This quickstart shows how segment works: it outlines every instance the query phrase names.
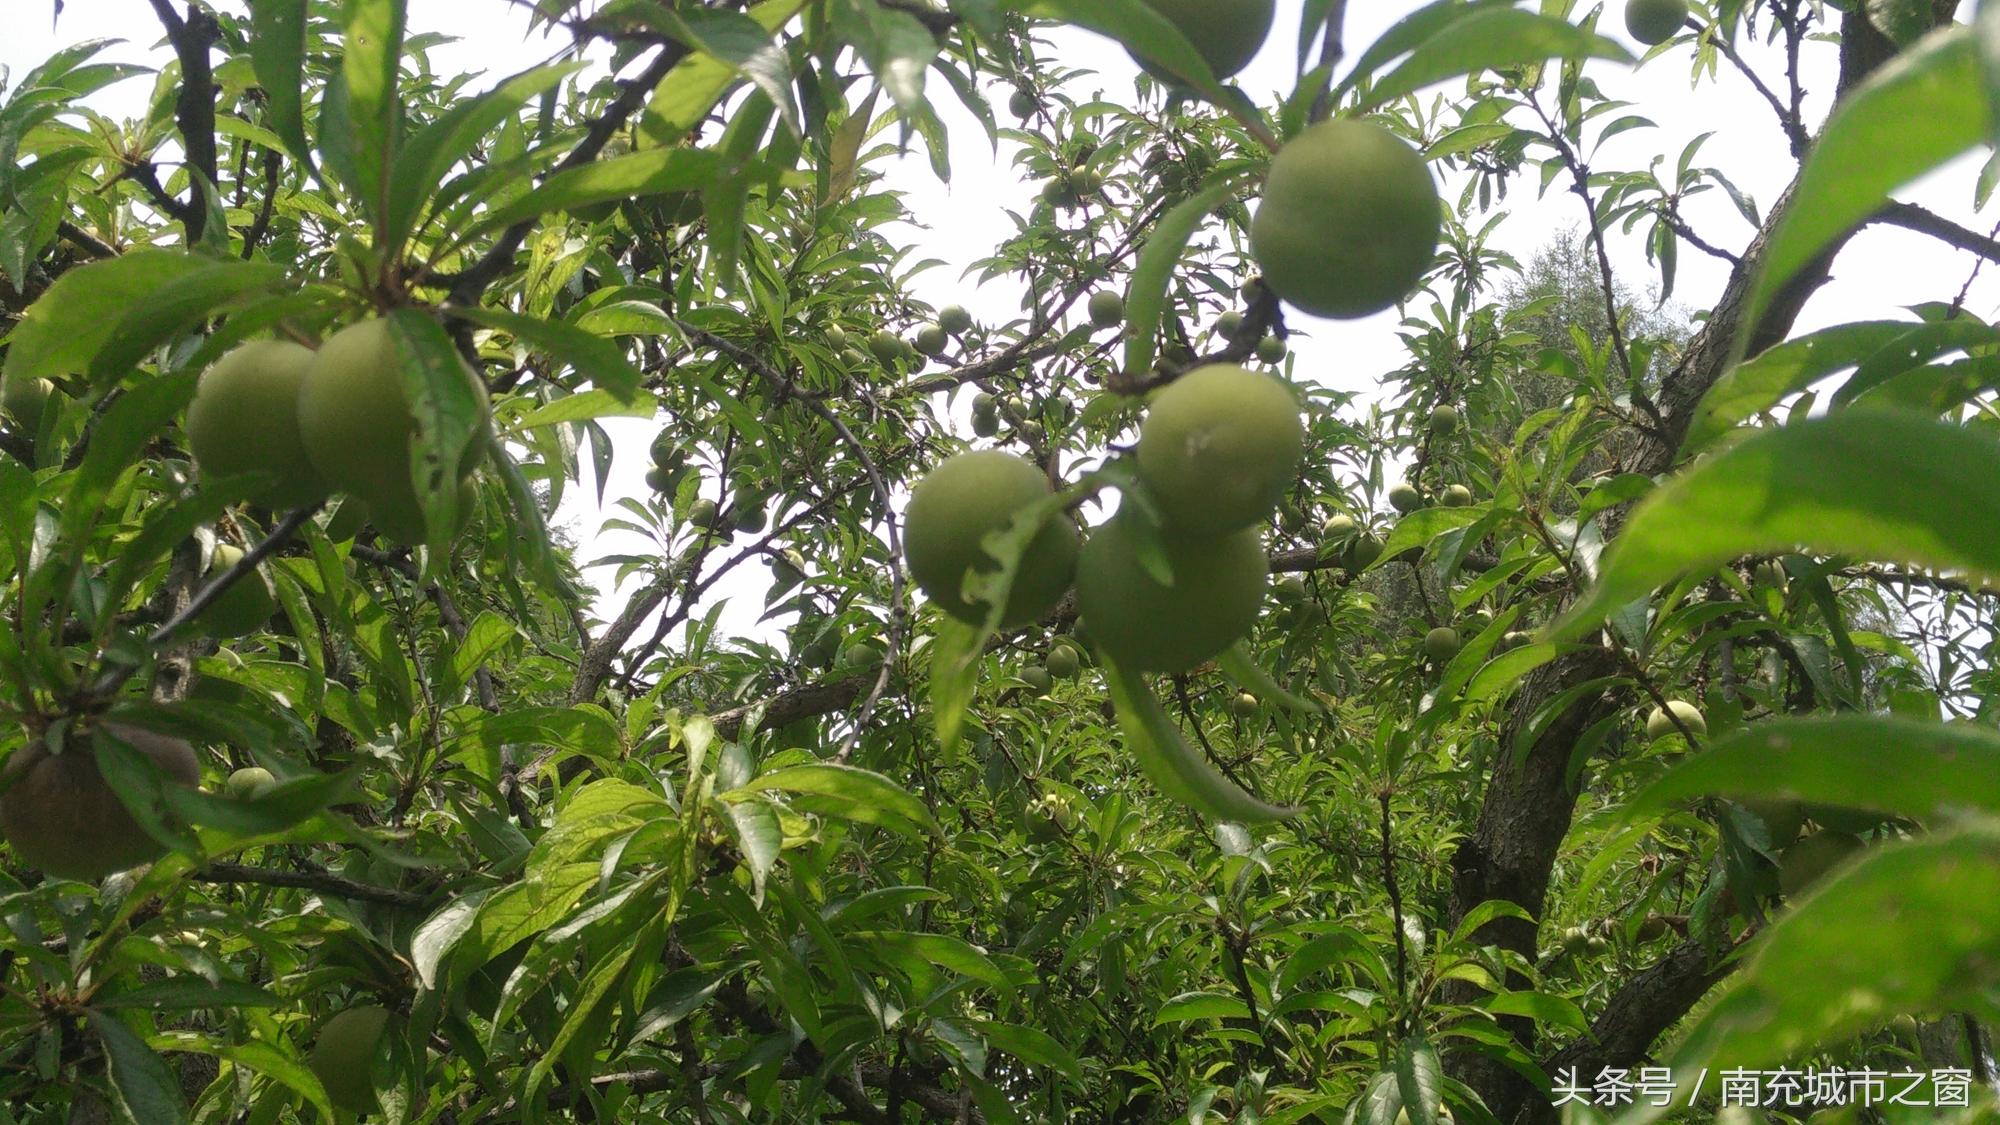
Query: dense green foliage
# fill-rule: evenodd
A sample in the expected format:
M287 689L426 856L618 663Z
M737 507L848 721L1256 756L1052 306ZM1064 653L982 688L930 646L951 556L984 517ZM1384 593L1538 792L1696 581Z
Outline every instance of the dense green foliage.
M1296 68L1279 96L1223 84L1265 37L1265 0L778 0L520 4L577 48L511 78L441 72L401 0L155 1L165 37L148 72L83 43L0 85L0 751L0 1114L8 1120L275 1123L305 1121L1543 1122L1600 1115L1550 1103L1561 1076L1670 1064L1684 1085L1713 1067L1966 1068L1977 1121L1994 1112L1987 1030L2000 1005L2000 752L1992 639L2000 588L2000 340L1969 298L2000 242L1890 194L1942 167L1980 208L1997 178L1951 162L1992 146L2000 97L2000 3L1749 0L1644 4L1645 66L1749 76L1798 167L1790 191L1759 206L1696 150L1623 169L1598 160L1604 139L1652 127L1595 79L1633 64L1620 0L1424 4L1370 44L1348 41L1340 0L1283 5L1268 39ZM1019 309L937 307L890 164L996 142L1035 185L969 279L1025 293ZM1929 303L1801 334L1794 323L1863 224L1963 251ZM1395 307L1405 356L1377 398L1331 388L1302 357L1311 319ZM648 469L588 547L547 529L557 504L628 459ZM1579 228L1525 268L1493 246L1510 204L1543 191ZM1081 25L1146 61L1135 88L1069 69L1045 31ZM1732 198L1754 231L1696 232L1682 205L1707 192ZM1676 288L1683 249L1729 263L1716 292ZM100 92L152 81L143 117L105 117ZM1631 295L1655 277L1695 318ZM1676 1115L1716 1119L1714 1083ZM1801 65L1838 84L1809 104ZM637 417L657 439L613 441Z

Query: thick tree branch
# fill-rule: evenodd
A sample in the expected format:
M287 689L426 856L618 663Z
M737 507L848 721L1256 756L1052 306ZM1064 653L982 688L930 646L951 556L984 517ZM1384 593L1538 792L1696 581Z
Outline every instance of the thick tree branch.
M249 884L307 890L332 897L410 908L423 908L433 905L433 899L420 894L362 883L323 872L302 872L253 867L232 863L212 863L191 875L196 881L213 884Z
M190 2L185 20L175 14L170 0L150 0L180 63L181 78L176 105L176 119L190 176L203 177L212 188L219 182L215 122L215 86L209 50L219 41L220 27L213 15ZM185 226L189 244L202 240L208 211L202 202L199 184L190 184L190 198L177 215Z

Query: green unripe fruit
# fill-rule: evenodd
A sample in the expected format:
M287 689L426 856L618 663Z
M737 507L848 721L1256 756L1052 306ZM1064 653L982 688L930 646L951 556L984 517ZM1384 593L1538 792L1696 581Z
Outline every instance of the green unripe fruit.
M1351 515L1337 512L1327 518L1322 527L1322 537L1329 541L1338 541L1353 535L1359 526Z
M1442 436L1454 433L1460 424L1461 416L1457 408L1449 404L1440 404L1431 411L1428 420L1429 429L1434 434Z
M336 543L349 541L355 538L366 524L368 517L367 505L355 497L347 497L340 500L337 507L326 522L324 530L329 541Z
M1041 196L1044 201L1054 207L1064 207L1073 205L1075 201L1074 191L1066 177L1060 176L1047 182L1042 189Z
M371 318L349 326L325 341L306 371L297 402L300 433L313 466L328 483L368 502L378 529L407 544L423 541L422 507L413 482L410 445L418 424L403 387L403 361L389 321ZM461 479L469 475L486 452L490 426L490 407L485 387L472 370L454 356L457 370L478 410L472 439L460 454L455 470Z
M1275 365L1284 359L1288 353L1288 346L1282 338L1273 335L1264 337L1256 346L1256 357L1262 362Z
M687 459L686 453L677 435L670 429L663 429L652 440L649 446L649 456L654 465L661 468L677 471L685 467Z
M1796 897L1848 858L1862 850L1864 846L1860 839L1843 832L1829 829L1817 832L1803 838L1783 851L1779 861L1779 889L1787 899Z
M1374 563L1382 554L1384 547L1383 541L1370 534L1363 533L1357 536L1346 552L1346 566L1350 571L1358 573Z
M1274 595L1282 602L1300 602L1308 595L1308 588L1304 578L1297 574L1288 574L1277 581L1273 588Z
M972 397L971 406L973 413L992 413L997 414L999 404L997 399L991 393L979 392Z
M1094 327L1102 329L1117 326L1123 323L1125 312L1124 296L1114 290L1105 289L1094 292L1089 299L1088 306L1089 320Z
M932 357L941 356L949 347L950 339L946 329L938 324L926 324L919 329L916 335L915 348L924 355Z
M42 378L30 379L13 378L5 381L4 386L0 386L0 406L18 423L21 430L31 436L38 432L49 399L55 392L55 385L50 380Z
M229 586L199 617L200 627L213 636L224 638L242 637L263 630L277 610L275 595L268 579L260 570L254 570ZM218 544L215 548L205 578L213 580L242 560L244 552L240 548L227 544Z
M879 330L870 336L867 347L870 353L879 363L885 366L892 365L903 357L904 341L898 336L886 330Z
M759 498L746 498L738 501L733 510L733 525L735 530L747 534L756 534L763 531L767 523L767 515L763 500Z
M1650 46L1660 44L1674 37L1684 26L1689 17L1690 7L1687 0L1628 0L1625 10L1625 21L1628 32L1637 40Z
M1078 197L1087 197L1095 195L1102 191L1105 182L1103 174L1093 169L1086 168L1077 170L1072 177L1072 187Z
M1052 673L1042 666L1028 665L1021 669L1019 677L1035 695L1045 695L1052 689L1053 683Z
M837 351L846 348L849 342L849 337L845 329L838 325L829 325L825 332L825 338L829 346Z
M1533 635L1525 631L1509 631L1503 635L1500 644L1501 651L1510 651L1533 643Z
M91 882L160 857L167 849L141 827L100 773L95 750L96 731L106 731L144 755L171 783L191 787L199 782L199 767L192 747L182 740L120 723L101 722L90 734L72 731L62 754L51 753L45 741L35 739L10 754L0 771L0 832L27 865L55 877Z
M1039 107L1038 101L1032 93L1024 89L1017 89L1010 97L1008 105L1010 111L1016 118L1025 119L1034 115Z
M421 510L416 507L413 496L407 503L377 505L369 509L369 518L378 531L389 539L411 546L422 544L426 537L426 528ZM477 491L470 477L459 481L457 488L457 514L454 534L462 532L468 524L477 501Z
M948 305L938 312L938 324L947 332L953 335L960 335L968 331L973 325L973 319L967 309L957 305Z
M1388 497L1391 506L1399 512L1407 514L1424 506L1423 498L1416 488L1406 482L1400 482L1389 490Z
M1130 672L1183 673L1221 653L1253 629L1268 580L1268 562L1256 530L1215 537L1163 533L1160 544L1172 575L1173 586L1160 585L1139 558L1139 517L1122 513L1094 533L1080 556L1077 573L1077 604L1096 644Z
M185 423L189 449L204 475L219 478L248 473L264 473L273 479L252 498L271 508L294 508L323 498L329 489L309 458L301 433L299 411L300 389L315 353L291 341L269 340L241 344L201 374Z
M1669 700L1665 709L1655 707L1649 715L1646 724L1646 736L1649 741L1657 741L1672 734L1678 734L1680 729L1669 716L1669 712L1695 736L1704 736L1707 730L1705 720L1700 710L1692 704L1678 700Z
M868 365L869 357L857 349L849 348L843 350L840 357L842 363L851 368L860 368Z
M1801 833L1807 811L1802 802L1783 799L1744 797L1738 800L1739 804L1758 818L1765 825L1772 848L1783 849L1796 842Z
M1180 31L1208 65L1215 78L1224 80L1240 72L1256 55L1270 32L1275 16L1275 0L1143 0L1146 4ZM1134 57L1150 72L1165 78L1171 77L1134 53Z
M997 413L991 411L983 412L975 411L972 417L972 428L975 435L984 438L991 438L997 434L999 427L999 421Z
M1286 144L1273 161L1251 228L1251 249L1266 284L1284 300L1314 315L1342 318L1365 317L1393 306L1417 287L1436 255L1442 213L1435 185L1422 157L1404 141L1378 126L1346 118L1317 123Z
M796 550L788 549L781 553L770 556L767 561L774 583L783 586L795 585L803 581L805 570L804 558Z
M336 1014L322 1026L309 1056L309 1065L336 1107L355 1114L372 1114L378 1106L372 1074L373 1063L391 1023L391 1014L385 1009L371 1005L360 1005Z
M1431 629L1423 640L1424 653L1429 660L1437 664L1447 663L1460 651L1462 644L1461 639L1457 631L1451 627L1442 626Z
M1197 368L1156 394L1142 427L1137 449L1138 473L1171 525L1194 534L1217 537L1247 528L1268 517L1296 476L1304 451L1304 432L1298 404L1289 388L1277 379L1234 366L1218 364Z
M274 788L278 783L274 775L267 769L260 767L245 767L232 772L224 782L224 795L235 800L255 800Z
M984 622L988 604L966 600L963 587L969 574L994 570L999 563L984 551L983 537L1006 527L1022 509L1049 496L1048 479L1041 469L1016 456L998 451L974 451L947 459L915 486L905 514L903 545L911 574L923 592L945 612L969 624ZM1067 519L1055 515L1027 545L1002 615L1002 627L1019 626L1040 617L1057 603L1070 586L1079 550Z
M1789 575L1783 564L1775 560L1768 560L1757 565L1753 571L1752 579L1753 585L1783 590L1788 585Z
M1017 430L1016 437L1024 443L1032 447L1041 446L1045 440L1045 430L1041 423L1030 420L1022 424Z
M1466 486L1459 484L1454 484L1447 487L1441 495L1441 502L1444 507L1456 508L1470 506L1474 499L1473 493Z
M1240 312L1232 310L1223 313L1217 320L1214 330L1217 335L1226 338L1233 338L1241 332L1244 324L1244 317Z
M1260 703L1256 696L1245 692L1237 694L1232 704L1232 711L1237 719L1246 720L1256 717L1260 710Z
M697 500L690 506L686 518L688 524L699 529L708 530L717 529L719 522L719 514L717 504L712 500L703 498Z
M867 641L855 641L844 646L839 650L838 661L840 666L850 671L866 671L878 668L883 664L885 658L883 651L879 646Z
M1080 674L1081 660L1077 650L1068 640L1058 640L1049 650L1045 663L1048 674L1059 679L1074 679Z
M655 466L645 473L645 483L653 492L665 494L674 491L678 484L679 474L663 467Z

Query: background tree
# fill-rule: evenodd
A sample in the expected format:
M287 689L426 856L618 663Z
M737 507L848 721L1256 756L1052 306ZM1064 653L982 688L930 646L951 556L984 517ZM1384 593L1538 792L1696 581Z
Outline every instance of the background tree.
M757 4L541 2L532 17L574 40L545 65L499 80L438 70L400 0L154 1L165 39L144 117L117 121L93 96L145 72L66 49L0 91L0 1086L16 1116L87 1121L1543 1121L1605 1069L1672 1064L1689 1119L1717 1111L1715 1087L1684 1088L1729 1066L1965 1067L1979 1109L1992 1112L2000 735L1992 731L1992 614L2000 541L1994 333L1973 306L1996 237L1890 196L1994 138L1993 4L1647 3L1648 66L1733 69L1758 89L1799 172L1761 209L1696 147L1640 168L1599 167L1599 145L1648 123L1594 77L1635 61L1615 35L1622 5L1439 2L1366 44L1348 42L1345 3L1305 4L1295 84L1266 106L1229 82L1270 5L763 0ZM1019 282L1018 315L935 306L883 167L908 147L942 173L954 146L1004 138L1041 188L973 276ZM1859 230L1880 225L1964 251L1930 304L1796 334L1795 323ZM1402 299L1404 357L1381 397L1319 385L1291 350L1314 322ZM598 608L578 562L604 560L551 534L546 515L583 482L645 457L650 491L606 520L619 595ZM1583 224L1525 269L1497 247L1509 191L1560 189ZM1328 237L1291 238L1263 209L1300 183L1347 174L1314 151L1345 136L1380 156L1346 190L1297 192ZM1144 62L1136 89L1071 70L1042 33L1069 21L1115 39ZM1434 177L1446 201L1437 253L1320 272L1315 258L1424 246L1427 216L1390 176ZM1250 585L1194 545L1242 536L1238 556L1269 552L1253 625L1215 608ZM1229 472L1173 473L1174 428L1232 424ZM987 467L937 509L965 525L933 539L913 490L946 461ZM1688 200L1721 191L1755 229L1749 237L1695 229ZM1685 251L1728 267L1726 284L1692 293L1676 264ZM1079 590L1037 589L1086 535ZM1838 59L1831 109L1801 79L1821 55ZM648 448L613 441L612 419L658 422ZM723 628L722 602L759 601L755 629ZM1626 286L1701 308L1688 322ZM989 133L953 136L955 102Z

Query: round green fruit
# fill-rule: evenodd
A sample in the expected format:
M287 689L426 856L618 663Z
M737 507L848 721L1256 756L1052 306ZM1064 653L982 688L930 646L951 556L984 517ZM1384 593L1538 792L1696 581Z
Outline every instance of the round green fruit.
M373 1063L391 1023L391 1014L385 1009L371 1005L360 1005L335 1014L321 1028L309 1056L309 1065L336 1107L358 1115L375 1112L377 1104L373 1074Z
M892 365L903 357L904 341L898 336L886 330L879 330L870 336L867 346L870 353L878 362L885 366Z
M269 340L241 344L202 373L187 413L186 430L190 452L204 474L218 478L260 472L272 479L252 497L272 508L293 508L324 498L329 489L309 458L300 430L299 390L314 359L314 352L291 341Z
M719 510L715 501L705 498L697 499L690 507L686 517L686 522L693 527L704 530L716 530L720 528Z
M142 828L100 773L96 755L96 734L106 732L148 757L170 783L193 787L200 778L195 751L183 740L119 723L102 722L89 734L72 733L62 754L51 753L45 742L36 738L15 751L0 769L0 831L26 864L51 876L89 882L158 858L167 849Z
M1456 431L1462 419L1457 408L1449 404L1440 404L1433 409L1428 418L1428 427L1432 433L1441 436L1452 434Z
M1443 506L1453 508L1470 506L1473 502L1474 496L1470 489L1460 484L1452 484L1443 491L1440 498Z
M848 346L849 338L845 329L838 325L829 325L824 334L829 346L837 351Z
M300 433L312 465L327 482L368 502L379 530L405 543L422 542L422 511L413 480L409 445L418 425L403 386L403 362L390 323L384 319L370 319L345 328L324 342L305 373L297 402ZM472 439L460 455L455 469L462 481L484 456L489 438L490 408L485 387L469 367L457 360L458 373L479 410Z
M1423 641L1423 647L1426 657L1435 664L1443 664L1455 657L1462 647L1461 638L1455 629L1445 626L1430 629Z
M1078 651L1070 641L1060 639L1051 646L1045 661L1045 668L1050 675L1059 679L1074 679L1079 675L1081 668L1081 659Z
M1420 492L1413 486L1405 482L1400 482L1389 489L1388 499L1392 507L1399 512L1407 514L1424 506L1424 501Z
M1627 29L1634 39L1650 46L1660 44L1672 38L1682 29L1689 17L1690 7L1687 0L1628 0L1624 14Z
M1247 528L1269 516L1297 474L1304 450L1304 432L1298 404L1289 388L1275 378L1229 364L1198 367L1157 393L1142 426L1137 449L1138 473L1171 525L1201 536L1221 536Z
M1806 809L1802 802L1784 799L1744 797L1737 802L1764 823L1772 848L1783 849L1797 841L1801 834L1806 815Z
M992 570L999 564L984 550L983 537L1006 527L1023 508L1049 496L1048 480L1041 469L1012 454L989 450L959 454L942 463L915 486L906 510L903 544L911 574L925 594L945 612L968 623L983 623L988 605L964 598L964 583L971 572ZM1065 517L1053 516L1027 546L1001 618L1003 627L1019 626L1040 617L1057 603L1070 586L1078 555L1076 540Z
M1241 332L1244 324L1244 318L1241 312L1233 310L1222 313L1213 328L1216 335L1227 338L1233 338Z
M1509 631L1502 636L1499 648L1503 651L1511 651L1533 643L1533 634L1525 631Z
M983 412L975 411L972 417L972 428L975 435L984 438L994 437L999 431L999 421L997 413L990 411Z
M654 466L646 472L644 480L648 488L657 493L666 494L673 492L678 484L680 477L675 471L658 466Z
M243 637L264 629L278 608L268 577L256 569L230 585L199 617L200 626L213 636L226 638ZM218 544L213 552L206 578L212 580L238 563L245 553L239 548L229 544Z
M30 437L39 431L42 416L55 389L53 382L44 378L27 379L10 377L0 388L0 405Z
M1234 716L1240 720L1247 720L1256 717L1260 710L1260 702L1255 695L1245 692L1238 694L1232 702L1232 709Z
M1779 889L1787 899L1798 896L1846 859L1862 850L1864 845L1858 838L1846 833L1828 829L1808 835L1782 851L1779 862Z
M765 507L765 502L762 498L746 497L738 500L732 511L732 525L736 531L747 534L757 534L762 532L767 525L767 513Z
M1016 118L1025 119L1034 115L1039 107L1039 102L1031 92L1025 89L1017 89L1009 98L1009 110Z
M276 787L278 781L270 771L262 767L246 767L233 771L224 782L224 796L236 800L255 800Z
M654 466L677 473L686 467L687 456L677 435L670 429L662 429L652 440L649 446L649 456Z
M1297 574L1287 574L1273 585L1273 594L1280 601L1291 603L1302 601L1308 595L1308 588L1304 576Z
M1105 181L1102 174L1094 169L1084 168L1074 172L1072 179L1073 191L1081 198L1095 195L1102 191Z
M1274 365L1282 361L1289 352L1286 342L1278 336L1273 335L1265 337L1257 343L1255 354L1257 358L1264 363Z
M959 305L949 305L938 311L938 324L947 332L955 336L969 331L973 325L973 320L968 310Z
M868 365L870 361L869 356L854 348L847 348L842 351L840 357L842 363L851 368L860 368Z
M1337 512L1328 517L1322 526L1322 538L1328 541L1340 541L1354 535L1358 528L1358 524L1350 514Z
M877 669L883 664L885 657L882 649L876 644L866 641L855 641L842 646L838 654L838 664L844 669L851 671L867 671Z
M1374 124L1336 118L1313 126L1286 144L1273 161L1251 228L1251 251L1266 284L1283 299L1314 315L1342 318L1364 317L1391 307L1414 290L1435 258L1442 221L1437 190L1423 158L1403 140Z
M941 324L927 324L918 329L915 341L915 348L924 355L935 358L944 354L949 347L950 337L946 329Z
M1125 312L1125 304L1123 296L1115 290L1106 289L1094 292L1088 300L1088 314L1090 322L1094 327L1102 329L1117 326L1123 323Z
M1027 665L1020 670L1019 677L1035 695L1045 695L1052 689L1053 683L1052 673L1046 668L1036 665Z
M1699 709L1692 704L1679 700L1669 700L1665 709L1655 707L1649 715L1646 724L1646 736L1649 741L1657 741L1670 735L1679 733L1681 726L1685 726L1694 736L1704 736L1707 730L1705 720ZM1680 726L1675 725L1674 718L1678 718Z
M1789 576L1783 564L1775 560L1767 560L1753 568L1752 581L1755 586L1784 590L1788 584Z
M1385 546L1382 540L1371 534L1364 533L1357 536L1347 550L1345 560L1346 569L1357 573L1367 568L1380 558Z
M354 497L345 497L338 502L338 506L327 520L324 529L329 541L337 543L353 540L367 523L368 517L367 504Z
M1146 4L1178 29L1203 59L1217 80L1227 79L1240 72L1254 58L1268 36L1275 18L1275 0L1143 0ZM1164 76L1163 72L1141 58L1141 63L1149 72Z
M1215 537L1163 532L1159 542L1174 584L1161 586L1139 557L1140 536L1149 530L1134 516L1121 514L1096 531L1085 545L1077 569L1077 605L1096 643L1129 672L1183 673L1215 657L1251 631L1268 583L1268 561L1256 530Z

